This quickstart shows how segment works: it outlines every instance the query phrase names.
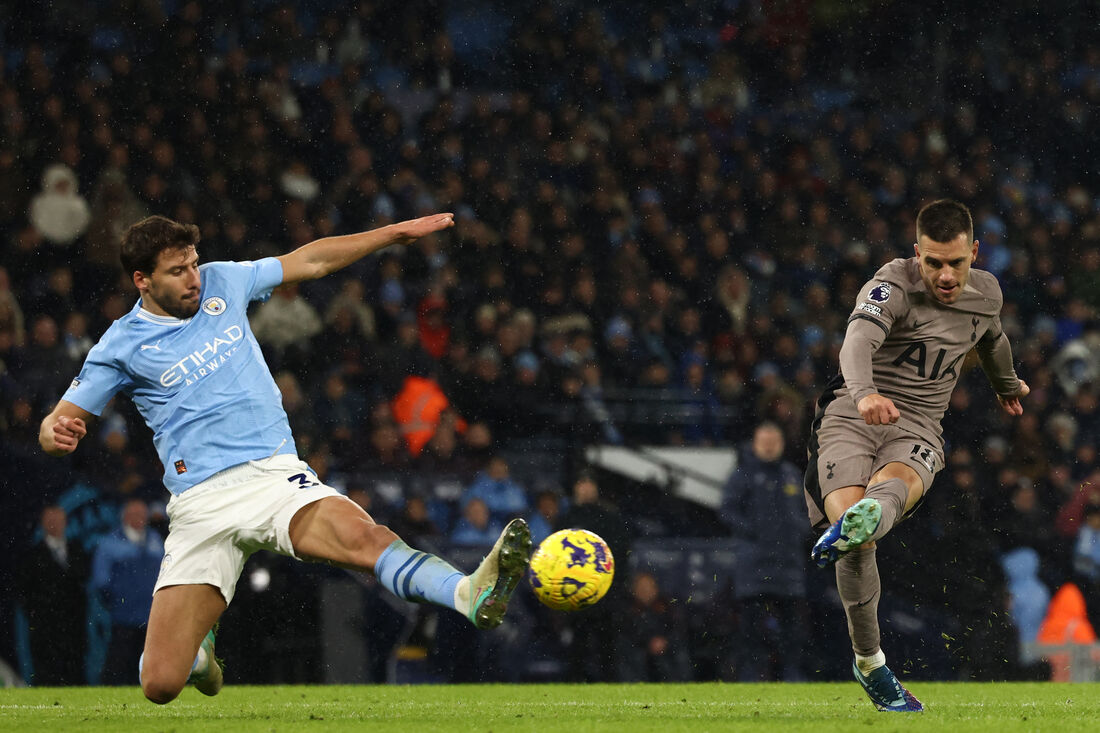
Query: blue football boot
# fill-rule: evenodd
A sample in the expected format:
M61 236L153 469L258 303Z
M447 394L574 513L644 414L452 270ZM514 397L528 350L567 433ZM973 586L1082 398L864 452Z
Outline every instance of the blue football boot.
M862 674L857 664L853 661L852 670L856 679L861 685L874 705L879 711L900 712L923 712L923 705L907 689L903 687L889 668L884 665L873 670L867 675Z
M871 538L878 527L883 509L877 499L865 498L852 506L827 530L819 538L812 549L811 558L819 567L824 568L832 564L849 551L865 543Z

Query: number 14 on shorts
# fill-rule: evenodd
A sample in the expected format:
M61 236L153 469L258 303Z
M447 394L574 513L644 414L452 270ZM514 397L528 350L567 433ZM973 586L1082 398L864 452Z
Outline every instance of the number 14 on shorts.
M911 451L910 456L921 462L927 469L931 473L936 474L936 456L934 451L929 447L919 444L914 444Z

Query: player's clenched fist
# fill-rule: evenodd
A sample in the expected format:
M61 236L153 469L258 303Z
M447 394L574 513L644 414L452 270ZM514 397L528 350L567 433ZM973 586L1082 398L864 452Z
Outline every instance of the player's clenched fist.
M80 439L86 435L87 429L84 421L80 418L73 418L62 416L53 424L53 441L56 450L66 453L72 452L76 447Z
M900 417L900 412L891 400L879 394L875 393L864 397L857 403L857 409L867 424L872 425L884 425L896 423Z

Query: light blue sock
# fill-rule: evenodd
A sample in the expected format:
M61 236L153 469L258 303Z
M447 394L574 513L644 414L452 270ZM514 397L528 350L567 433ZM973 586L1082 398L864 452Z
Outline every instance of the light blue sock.
M375 575L385 588L401 598L410 601L426 601L453 609L455 605L454 596L456 587L465 574L437 556L411 548L401 540L395 540L380 556L375 566Z

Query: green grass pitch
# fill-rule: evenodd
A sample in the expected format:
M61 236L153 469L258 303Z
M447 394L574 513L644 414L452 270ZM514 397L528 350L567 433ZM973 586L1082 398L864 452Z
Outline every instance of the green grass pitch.
M41 688L0 690L0 730L33 733L44 731L304 731L377 730L389 733L437 731L562 731L684 732L699 733L728 730L839 733L863 730L888 731L1057 731L1100 731L1100 684L1014 683L911 683L910 688L927 706L924 714L877 713L854 683L769 684L491 685L420 686L228 686L216 698L206 698L190 688L168 706L159 707L145 701L137 688Z

